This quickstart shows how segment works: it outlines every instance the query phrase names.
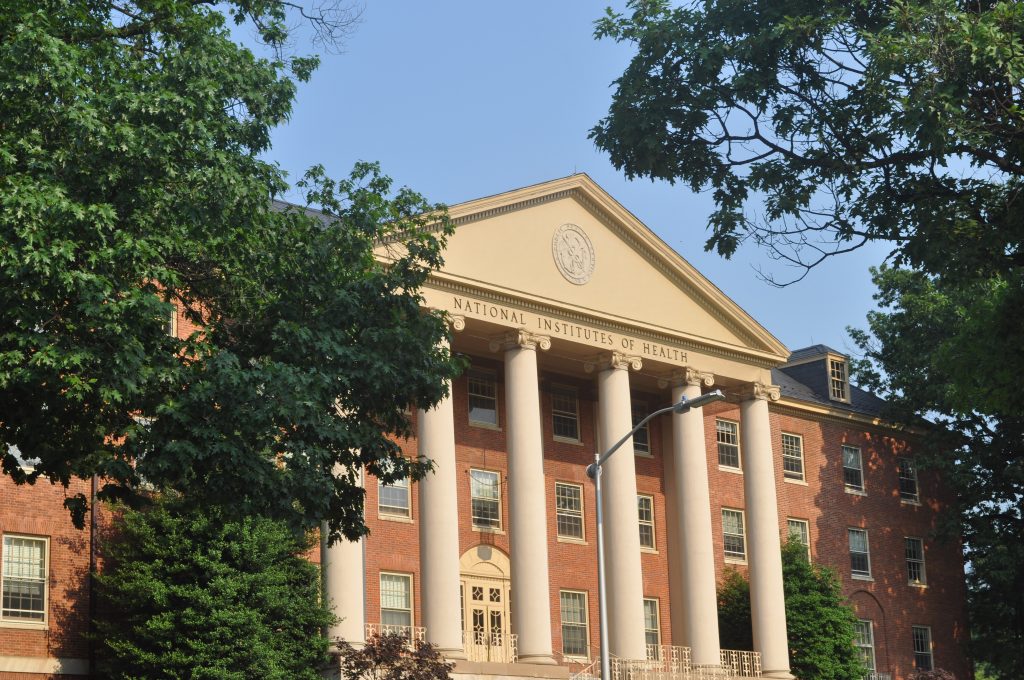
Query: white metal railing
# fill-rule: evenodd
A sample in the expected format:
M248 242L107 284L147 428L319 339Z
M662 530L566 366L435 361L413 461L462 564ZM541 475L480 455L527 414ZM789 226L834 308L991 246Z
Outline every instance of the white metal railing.
M600 657L588 663L569 657L563 658L563 663L570 666L570 673L569 680L599 680L600 676ZM573 671L572 668L575 664L583 666L579 670Z
M644 660L624 659L612 656L610 660L611 680L673 680L680 677L689 680L732 680L736 678L756 678L762 675L760 654L751 651L721 650L719 665L693 665L691 651L688 647L664 645L647 645L649 658ZM600 668L588 667L594 677L599 676Z
M725 668L731 668L733 675L730 677L761 677L762 673L761 660L761 653L750 651L726 650L721 650L720 655L721 665Z
M518 657L518 635L476 627L469 636L464 630L463 635L463 645L467 660L477 662L517 663Z
M864 676L864 680L893 680L893 676L891 672L883 672L873 671Z
M397 634L407 638L411 647L414 642L426 642L425 627L371 623L365 623L364 630L366 640L377 635L386 635Z

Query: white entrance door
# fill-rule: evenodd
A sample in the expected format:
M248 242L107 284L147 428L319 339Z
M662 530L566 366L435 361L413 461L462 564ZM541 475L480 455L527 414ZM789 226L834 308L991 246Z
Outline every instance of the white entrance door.
M463 596L463 626L469 660L508 663L514 662L516 654L512 637L509 633L509 583L507 579L483 578L464 574L462 582Z

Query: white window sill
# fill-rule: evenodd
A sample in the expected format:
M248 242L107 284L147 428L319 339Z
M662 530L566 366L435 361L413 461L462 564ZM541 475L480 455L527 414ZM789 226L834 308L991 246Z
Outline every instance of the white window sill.
M0 628L5 628L31 630L36 630L45 631L49 629L48 622L42 622L16 621L12 620L0 619Z
M922 504L920 500L915 500L900 498L901 505L917 506L921 506Z
M503 430L500 426L496 424L478 421L469 420L468 422L471 427L501 432Z
M909 581L907 586L923 589L927 589L929 585L925 582L915 581Z
M564 437L557 436L553 436L553 441L561 443L579 446L583 446L583 442L581 440Z
M389 521L394 522L410 524L414 523L414 521L411 517L378 512L378 519L385 521Z
M741 468L737 468L728 466L724 466L720 464L718 467L719 471L742 475L743 473Z
M784 477L783 480L786 483L798 485L808 487L808 483L803 479L799 479Z
M874 582L875 579L870 575L856 574L851 574L851 578L854 580L865 581L870 582Z
M500 528L481 527L472 526L472 531L480 533L485 533L503 535L505 534L505 531Z
M654 457L653 453L647 452L638 451L634 448L634 454L636 457L653 459Z
M844 487L845 493L853 495L861 496L865 496L869 495L862 489L857 489L849 487Z
M557 536L557 542L562 543L581 545L589 545L589 543L584 539L569 537Z
M641 546L641 552L643 553L654 554L659 554L659 551L655 548L653 548Z
M725 564L747 565L747 561L746 558L728 557L727 555L724 559Z

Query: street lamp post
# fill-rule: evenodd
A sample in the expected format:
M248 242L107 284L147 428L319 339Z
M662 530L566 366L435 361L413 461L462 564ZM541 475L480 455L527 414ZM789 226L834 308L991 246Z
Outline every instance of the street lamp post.
M681 414L695 408L700 408L709 403L726 399L721 390L716 389L693 399L688 399L684 396L675 404L655 411L644 418L603 454L595 454L595 462L589 465L586 470L587 475L594 480L596 497L597 541L598 563L598 585L600 640L600 654L601 680L611 680L608 633L603 516L602 486L601 481L603 464L628 440L641 428L654 418L669 412Z

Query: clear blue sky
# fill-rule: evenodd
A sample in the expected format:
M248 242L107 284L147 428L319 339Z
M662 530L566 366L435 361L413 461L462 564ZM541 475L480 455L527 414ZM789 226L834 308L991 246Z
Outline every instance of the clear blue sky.
M589 129L606 113L613 83L630 58L630 46L593 40L593 21L602 14L605 3L580 0L495 2L468 1L368 0L361 22L341 54L326 54L311 82L301 86L291 123L276 130L271 158L296 178L309 166L321 162L333 176L345 176L356 160L377 160L397 183L410 186L432 200L452 204L584 171L791 349L822 342L842 351L853 351L844 329L849 325L864 327L873 291L867 268L881 261L886 251L878 246L834 259L799 283L778 290L757 278L757 265L787 275L757 247L744 247L731 261L703 251L711 197L692 193L688 188L643 180L628 182L586 136Z

